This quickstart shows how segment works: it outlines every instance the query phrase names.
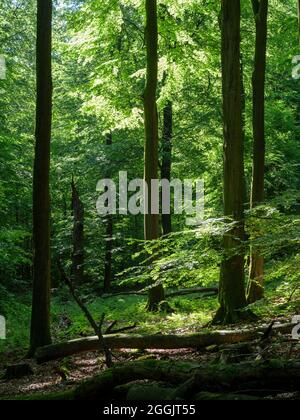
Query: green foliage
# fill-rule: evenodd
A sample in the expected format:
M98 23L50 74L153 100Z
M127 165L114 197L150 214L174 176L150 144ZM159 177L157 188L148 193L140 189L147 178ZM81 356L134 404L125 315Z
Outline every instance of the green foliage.
M0 340L0 353L12 351L19 353L23 353L27 347L29 338L30 312L30 299L22 301L20 297L17 298L12 294L6 291L4 287L0 285L0 314L6 318L6 328L7 340Z
M182 324L194 329L207 322L216 307L216 299L177 298L172 301L176 314L163 316L144 314L144 298L95 299L103 285L105 249L105 223L95 210L97 180L108 176L116 181L120 170L127 171L129 179L143 178L143 92L145 81L144 2L137 0L106 1L80 0L55 1L53 52L54 108L53 123L51 180L52 214L53 287L58 288L53 303L54 338L74 337L91 332L90 328L61 285L55 262L59 255L68 273L71 263L73 218L70 209L71 193L70 184L73 174L85 209L85 283L79 292L88 296L93 313L98 317L104 310L109 320L117 319L125 323L137 321L141 331L165 331L180 329ZM217 285L219 278L219 267L222 256L221 238L230 225L222 219L222 125L219 0L168 0L159 3L159 87L158 108L161 138L163 109L167 101L172 101L174 113L172 171L172 178L205 179L206 221L196 229L186 229L184 216L173 216L173 235L150 244L143 243L143 216L114 216L113 273L116 287L149 287L149 278L170 288ZM2 1L0 15L0 54L6 56L7 78L0 82L0 312L8 317L9 341L0 344L1 348L26 347L28 336L32 254L31 198L35 107L35 0ZM292 57L298 53L296 1L271 0L270 4L266 104L267 155L266 160L266 200L264 205L246 214L247 237L241 245L249 251L251 245L265 255L267 265L268 301L257 305L258 312L269 316L282 313L282 300L288 311L297 311L296 305L299 266L300 138L300 83L291 78ZM245 120L246 209L248 209L252 163L252 96L251 81L253 66L254 21L250 2L242 2L242 54L246 103ZM112 132L113 144L108 147L105 142L107 132ZM272 305L277 299L278 303L273 311Z

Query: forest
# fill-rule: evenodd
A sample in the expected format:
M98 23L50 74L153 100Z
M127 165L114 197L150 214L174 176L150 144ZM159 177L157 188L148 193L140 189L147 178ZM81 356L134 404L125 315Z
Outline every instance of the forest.
M86 400L100 403L126 401L177 401L230 400L300 400L300 0L1 0L0 16L0 400ZM190 405L178 414L197 414Z

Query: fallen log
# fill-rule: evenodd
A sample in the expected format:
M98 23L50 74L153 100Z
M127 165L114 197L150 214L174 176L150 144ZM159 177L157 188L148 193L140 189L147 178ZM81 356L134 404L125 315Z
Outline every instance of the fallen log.
M149 381L158 383L156 386L165 388L162 393L154 395L156 400L168 400L172 401L176 398L180 400L215 400L263 399L272 396L272 400L282 399L282 394L289 393L286 399L291 398L290 392L299 395L300 383L300 360L268 360L261 362L245 362L235 365L199 364L195 362L147 360L148 361L136 361L117 365L85 381L74 389L47 394L34 394L8 398L14 400L85 400L89 401L136 400L138 396L135 389L138 381L142 381L141 385L146 384L145 379L152 386ZM152 398L147 394L143 393L143 401Z
M214 345L235 344L235 343L251 341L261 338L268 326L262 326L258 328L242 330L222 331L205 332L181 335L171 335L156 334L154 335L124 334L104 335L106 345L111 349L173 349L192 348L199 349ZM99 340L97 336L92 336L50 345L42 347L37 349L35 356L38 363L42 363L53 360L80 353L99 350ZM280 324L274 326L272 330L271 335L279 333L291 333L294 324Z
M211 293L218 294L219 289L216 287L199 287L197 288L191 288L183 289L175 291L166 292L165 297L169 298L186 295L200 293ZM110 294L103 294L101 297L105 299L107 298L111 298L121 296L133 295L142 296L147 296L148 293L147 290L141 289L143 290L133 291L127 291Z
M164 398L169 400L180 399L190 400L200 392L218 392L225 393L247 391L253 390L256 395L260 396L260 390L268 389L271 396L273 389L277 392L290 391L288 392L298 391L300 386L300 361L286 361L272 360L261 362L247 362L236 365L220 366L213 364L200 366L195 363L151 360L140 362L133 362L117 366L84 382L74 390L73 399L78 400L109 400L114 398L115 388L134 381L145 380L159 381L174 386L174 392ZM135 399L132 394L131 399Z
M205 288L204 287L200 288L193 288L183 289L176 291L171 292L167 292L166 295L167 298L187 295L192 294L201 293L218 294L219 290L217 287L209 287Z

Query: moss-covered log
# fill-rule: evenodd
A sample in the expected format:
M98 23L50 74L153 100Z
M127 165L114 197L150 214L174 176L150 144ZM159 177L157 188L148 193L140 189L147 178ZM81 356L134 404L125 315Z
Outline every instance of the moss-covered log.
M204 348L213 345L231 344L259 339L265 331L267 327L261 327L256 329L225 331L206 332L182 335L146 335L130 334L126 335L122 334L108 335L104 337L106 345L111 349L169 349L192 348ZM41 363L76 354L91 351L96 351L100 349L98 337L94 336L55 344L39 348L36 353L36 359L38 363ZM272 334L281 333L291 333L293 326L292 324L284 324L273 327Z
M74 389L55 394L23 396L19 399L91 400L104 401L115 399L120 399L120 389L124 384L127 391L124 395L124 399L135 399L135 389L139 394L141 390L134 381L153 381L148 386L157 386L164 389L159 400L232 399L239 399L244 396L250 399L262 398L269 395L276 399L276 395L288 392L297 392L300 388L300 360L288 361L271 360L260 362L247 362L231 365L216 364L200 365L194 362L183 362L148 360L139 362L133 362L117 365L84 382Z
M272 395L272 390L285 391L295 391L299 390L300 384L300 361L287 361L283 362L277 361L253 362L248 362L235 365L216 365L200 366L196 364L184 362L173 363L175 361L159 361L150 360L142 362L135 362L119 366L108 370L101 375L95 377L79 386L74 392L74 399L79 400L99 400L112 398L116 386L136 380L142 380L146 379L163 382L177 386L187 381L192 381L192 387L188 389L188 394L181 393L176 390L173 396L168 395L168 399L174 399L174 397L185 399L190 399L200 392L215 392L228 393L236 391L251 390L256 390L258 396L260 388L261 390L269 389Z

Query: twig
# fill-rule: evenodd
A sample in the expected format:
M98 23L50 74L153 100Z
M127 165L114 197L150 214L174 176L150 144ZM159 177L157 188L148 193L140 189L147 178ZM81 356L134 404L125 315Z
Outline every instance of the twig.
M114 327L119 322L116 320L112 322L108 327L105 332L106 335L111 333L111 332Z
M110 335L120 333L126 331L132 330L136 328L137 326L136 322L134 325L124 327L114 330L113 328L117 325L118 321L116 320L109 325L105 332L105 335Z
M115 334L120 333L126 331L132 330L136 328L137 328L137 324L135 323L134 325L125 327L115 330L111 330L108 334Z
M62 278L64 282L68 287L72 296L82 311L97 335L101 346L104 350L106 364L108 368L112 367L113 363L112 362L112 356L110 351L106 344L106 342L103 336L102 331L103 323L105 318L105 314L102 314L101 319L98 326L92 315L81 299L77 294L73 284L69 277L66 274L60 260L58 260L58 268L60 272Z
M298 284L293 290L288 300L288 304L289 303L291 302L293 297L296 292L296 291L300 289L300 287Z
M271 335L272 334L273 326L275 325L275 321L272 321L272 322L264 333L260 341L264 341L268 339Z

